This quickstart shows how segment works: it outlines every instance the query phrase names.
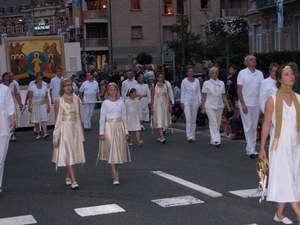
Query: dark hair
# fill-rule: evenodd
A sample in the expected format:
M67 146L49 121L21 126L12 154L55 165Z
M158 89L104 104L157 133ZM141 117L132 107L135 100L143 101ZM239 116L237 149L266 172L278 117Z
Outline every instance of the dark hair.
M41 72L37 72L35 76L35 80L37 80L38 77L42 77L43 79L43 73ZM35 82L36 85L36 81Z
M131 94L135 92L137 90L134 88L130 88L127 92L126 96L129 97L130 95Z
M238 70L238 66L236 64L233 64L229 66L231 67L235 70Z
M8 75L10 78L9 73L10 72L4 72L2 76L2 82L4 82L4 77Z
M57 67L56 71L59 70L63 71L61 67Z
M220 59L216 59L218 60L215 60L214 64L216 64L220 67L224 66L223 65L223 61Z
M276 82L277 80L276 85L279 90L281 86L281 82L279 81L282 77L282 73L286 66L290 67L292 70L293 70L288 64L284 64L282 65L277 69L276 74Z
M172 81L170 84L175 87L178 85L176 81Z
M272 62L269 66L269 71L270 71L274 68L272 67L277 67L278 68L279 67L278 63L274 62Z
M190 68L191 69L194 71L194 67L192 65L188 65L186 69L187 72Z

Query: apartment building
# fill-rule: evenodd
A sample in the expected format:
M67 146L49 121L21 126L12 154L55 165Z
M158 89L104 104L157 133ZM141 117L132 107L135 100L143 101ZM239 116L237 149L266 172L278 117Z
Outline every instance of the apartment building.
M251 29L249 35L249 51L258 53L263 52L281 51L290 50L300 50L300 0L283 0L283 12L284 22L282 28L278 28L278 20L276 6L277 0L248 0L249 8L247 15L251 25Z

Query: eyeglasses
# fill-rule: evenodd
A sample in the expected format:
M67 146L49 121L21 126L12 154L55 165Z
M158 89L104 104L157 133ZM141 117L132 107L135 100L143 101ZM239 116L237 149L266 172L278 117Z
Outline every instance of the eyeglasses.
M256 61L256 58L250 58L247 60L252 61Z

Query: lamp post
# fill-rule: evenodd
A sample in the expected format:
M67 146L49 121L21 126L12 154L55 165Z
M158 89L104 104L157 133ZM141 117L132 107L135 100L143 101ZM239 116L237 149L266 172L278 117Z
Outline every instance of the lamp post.
M185 76L185 41L184 20L183 13L184 15L184 0L181 0L181 33L182 47L181 45L182 49L182 63L181 68L182 78L186 77Z
M227 31L226 38L226 70L227 74L229 72L230 62L230 51L229 40L228 33ZM228 0L225 0L225 18L229 16L228 14L229 14L228 4Z

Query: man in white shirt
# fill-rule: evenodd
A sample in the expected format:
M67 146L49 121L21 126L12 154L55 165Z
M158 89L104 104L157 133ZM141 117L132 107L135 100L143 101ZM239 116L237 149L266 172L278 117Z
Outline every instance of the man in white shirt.
M127 79L122 82L121 96L124 102L127 98L126 95L128 91L130 88L134 88L138 83L137 81L133 79L134 75L133 76L133 72L130 68L130 70L128 70L126 74L127 78Z
M269 69L270 76L262 81L260 85L260 89L259 102L260 108L262 112L263 113L264 113L265 107L266 102L269 97L275 93L278 89L276 85L276 72L279 66L277 63L274 62L270 64Z
M245 57L245 64L247 67L239 72L237 79L237 92L239 99L239 106L243 125L244 133L247 145L246 146L246 153L251 159L258 155L258 152L255 150L257 134L257 128L259 117L260 112L259 101L259 96L260 84L264 77L261 71L255 69L256 65L256 57L252 54Z
M60 83L63 78L62 75L62 68L58 67L56 73L57 75L53 78L51 79L50 84L50 92L51 104L54 104L57 98L59 97Z
M79 96L81 100L84 104L84 128L87 132L91 130L91 119L95 105L95 101L99 101L101 100L100 96L100 92L98 83L94 80L94 74L89 73L88 72L86 78L88 79L84 82L83 82L79 90Z
M14 81L14 76L13 72L10 72L9 75L11 79L17 90L17 95L14 97L19 101L17 102L22 102L21 96L20 93L20 88L19 84L15 79Z

